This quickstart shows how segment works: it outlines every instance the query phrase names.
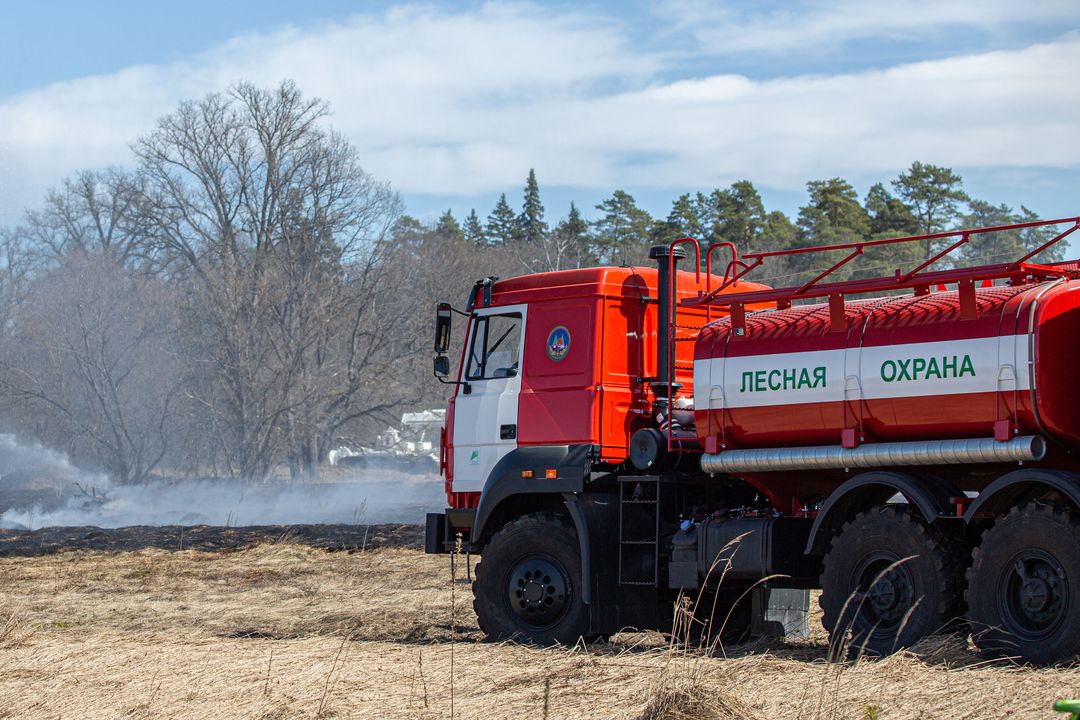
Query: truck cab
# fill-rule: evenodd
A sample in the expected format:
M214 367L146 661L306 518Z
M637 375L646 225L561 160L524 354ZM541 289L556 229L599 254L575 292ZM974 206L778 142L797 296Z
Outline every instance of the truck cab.
M448 552L455 548L486 555L493 538L514 530L514 523L550 518L539 534L570 534L578 567L564 567L543 576L563 575L560 595L592 606L593 621L575 624L575 632L589 626L600 632L601 596L619 585L610 557L619 552L617 531L623 520L610 514L618 502L620 472L638 473L663 457L673 442L690 455L701 450L692 428L693 411L682 398L669 408L665 398L678 391L686 399L693 394L693 340L701 328L722 313L708 307L686 308L665 321L663 308L672 313L680 301L701 298L722 281L692 268L672 274L676 262L684 257L680 248L654 248L655 267L599 267L535 274L505 280L485 279L476 283L463 311L441 303L437 312L435 375L452 388L440 448L440 468L446 484L447 510L429 515L426 542L428 552ZM464 319L462 348L454 374L447 356L454 316ZM653 625L654 620L631 617L625 597L606 606L620 609L623 624ZM532 625L526 623L527 637L543 640ZM493 564L485 558L477 570L479 577ZM675 432L666 437L659 429L671 426L673 413ZM762 286L739 282L740 291ZM654 599L642 605L651 610L657 606ZM495 636L513 635L505 628Z
M522 448L584 448L593 464L617 468L628 461L633 433L653 423L652 388L658 378L657 362L659 270L655 267L600 267L528 275L503 281L478 283L470 298L462 352L447 411L442 453L442 465L450 508L474 509L497 464L514 458ZM692 392L692 344L677 343L673 381L687 393ZM707 290L704 277L690 272L679 272L679 299L694 298ZM712 317L706 310L679 313L687 340Z

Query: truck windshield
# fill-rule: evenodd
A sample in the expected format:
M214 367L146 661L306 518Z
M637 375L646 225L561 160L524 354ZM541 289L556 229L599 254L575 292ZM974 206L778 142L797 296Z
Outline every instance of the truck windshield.
M512 377L518 374L521 318L518 314L484 316L476 320L472 337L466 374L467 380L475 380Z

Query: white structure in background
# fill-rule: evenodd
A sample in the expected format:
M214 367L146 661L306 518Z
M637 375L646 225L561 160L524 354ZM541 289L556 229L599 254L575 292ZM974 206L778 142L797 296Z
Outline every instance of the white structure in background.
M438 472L438 451L439 433L445 419L445 409L433 409L416 412L403 413L399 426L388 428L377 436L375 448L361 447L355 450L344 446L330 451L329 458L331 465L339 466L399 469L414 472Z
M427 454L437 451L438 433L444 422L445 409L406 413L402 415L399 427L390 427L378 436L378 448L410 455Z

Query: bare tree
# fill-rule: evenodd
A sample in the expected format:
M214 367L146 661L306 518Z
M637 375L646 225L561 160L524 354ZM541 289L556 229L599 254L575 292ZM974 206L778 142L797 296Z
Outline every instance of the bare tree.
M135 145L142 185L140 208L159 263L185 286L192 344L191 369L203 379L194 394L213 424L221 455L234 475L263 478L285 454L302 455L312 467L320 455L319 440L353 412L357 395L376 384L369 375L373 358L371 312L374 286L383 278L381 239L400 210L398 195L359 168L354 151L342 137L322 127L328 110L320 101L307 99L288 81L271 91L244 84L196 102L186 102Z
M19 403L7 405L19 426L128 482L156 471L210 473L261 479L287 460L295 478L314 479L332 443L344 438L359 440L420 403L441 403L446 395L430 378L431 321L435 304L451 286L463 293L480 274L507 277L531 270L578 266L587 248L588 225L575 212L539 245L481 249L442 226L429 227L401 215L399 196L361 169L352 146L326 126L327 107L286 83L267 91L246 83L180 106L133 146L138 163L130 173L114 169L76 174L55 190L21 228L0 238L0 332L0 387Z
M82 171L65 180L59 188L48 193L42 209L28 213L24 236L30 247L46 261L59 262L75 253L99 254L123 266L135 263L143 253L146 239L135 204L139 196L139 177L114 168L98 171Z
M175 327L171 310L174 304L167 289L156 281L127 273L109 257L78 253L67 257L61 265L37 276L11 320L10 344L2 355L2 383L10 396L17 401L23 422L35 428L38 438L69 451L75 458L102 468L120 482L138 482L146 480L169 451L171 406L182 385L181 369L175 355Z
M12 329L11 321L16 309L22 305L28 282L35 264L34 256L29 252L25 243L20 240L26 231L20 228L0 228L0 337L4 338L7 343Z

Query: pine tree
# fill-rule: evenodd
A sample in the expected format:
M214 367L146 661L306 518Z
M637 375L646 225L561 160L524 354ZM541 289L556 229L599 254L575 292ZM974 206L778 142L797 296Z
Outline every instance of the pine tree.
M707 246L718 242L733 242L741 253L776 249L764 244L767 215L760 195L752 183L746 179L734 183L726 189L716 189L707 195L698 192L690 203L701 227L699 237Z
M713 239L733 242L741 253L746 253L764 250L760 242L766 217L764 205L758 192L750 181L744 180L733 183L729 189L721 191L717 194L717 224L713 230Z
M804 246L849 243L867 239L871 225L870 216L860 204L854 188L846 181L838 177L829 180L808 182L807 189L810 197L808 204L800 209L797 223L800 231L800 241Z
M987 264L1002 263L1017 260L1029 251L1034 250L1057 234L1052 228L1038 227L973 235L971 241L961 248L961 256L965 264ZM970 211L960 219L964 227L988 227L1039 221L1039 216L1022 205L1018 213L1005 204L996 205L980 200L972 199L968 201ZM1033 262L1055 262L1063 259L1065 248L1061 242L1033 258Z
M885 188L882 183L875 183L868 192L865 201L865 207L871 215L871 238L897 237L917 234L918 228L916 221L909 208L899 199L891 195Z
M1020 239L1025 251L1035 250L1057 235L1060 229L1050 226L1042 226L1023 229L1019 231ZM1059 242L1042 252L1032 257L1031 262L1044 263L1059 262L1065 260L1065 254L1069 249L1065 242ZM1026 207L1021 205L1019 213L1013 213L1013 223L1027 223L1041 220L1040 216Z
M391 236L395 243L410 245L417 245L422 241L427 232L427 228L417 219L409 215L401 215L394 223L391 229Z
M655 222L652 231L652 238L653 242L664 244L669 243L676 239L689 236L700 240L704 240L705 233L694 202L690 194L683 194L673 201L671 210L665 220Z
M438 235L444 238L459 241L464 239L464 233L459 223L453 215L451 210L447 209L439 218L436 225L435 230Z
M505 193L502 193L496 206L487 219L486 228L486 234L492 244L505 245L509 244L517 236L517 221L514 213L507 201Z
M596 206L604 215L592 223L596 233L595 242L601 259L611 262L625 263L640 259L644 254L645 246L650 238L652 219L647 212L637 207L635 200L631 195L621 190L616 190L613 195Z
M882 183L875 183L868 191L865 200L865 207L870 217L869 239L880 239L913 235L917 233L918 229L915 219L910 210L902 201L889 193ZM856 278L890 274L896 270L910 270L919 265L920 245L914 243L875 246L867 249L864 257L860 257L852 274Z
M792 246L797 236L797 229L788 216L781 211L771 211L766 217L760 245L767 250L779 250Z
M480 222L475 209L471 209L469 214L465 221L463 229L463 233L466 240L480 246L487 244L483 226Z
M754 241L754 249L758 251L772 251L798 246L799 230L786 214L777 210L768 213L762 220L760 232ZM744 278L749 281L764 283L777 286L791 285L795 280L787 275L799 269L793 267L793 261L783 258L771 258L762 268L752 271ZM714 253L714 273L720 274L731 258L726 252Z
M590 243L589 224L582 216L575 203L571 202L570 209L567 217L558 223L551 234L552 241L546 244L555 244L564 260L560 267L580 267L585 264L591 255Z
M854 188L846 181L839 177L828 180L808 182L809 203L800 209L797 222L798 232L794 247L807 247L857 242L868 238L871 223L870 216L860 204ZM825 254L813 253L792 256L787 260L788 270L798 272L818 271L842 258L848 251L839 251ZM850 275L853 266L849 265L831 276L831 280L839 280Z
M970 199L962 188L962 178L950 169L914 161L909 170L891 183L898 196L908 207L914 216L918 234L930 234L948 230L960 216L960 207ZM923 243L925 258L929 258L937 250L943 246L941 241L928 240Z
M583 218L575 203L572 201L570 205L570 209L566 219L559 223L558 227L562 233L580 242L587 242L588 238L589 226L588 222Z
M548 229L544 219L544 208L541 201L539 189L534 169L530 169L524 191L524 197L523 210L517 221L519 237L527 243L536 245L541 242Z
M524 254L536 258L529 263L534 270L549 272L581 267L589 258L589 225L581 216L575 205L571 203L569 215L558 223L551 232L545 233L541 238L539 245Z

